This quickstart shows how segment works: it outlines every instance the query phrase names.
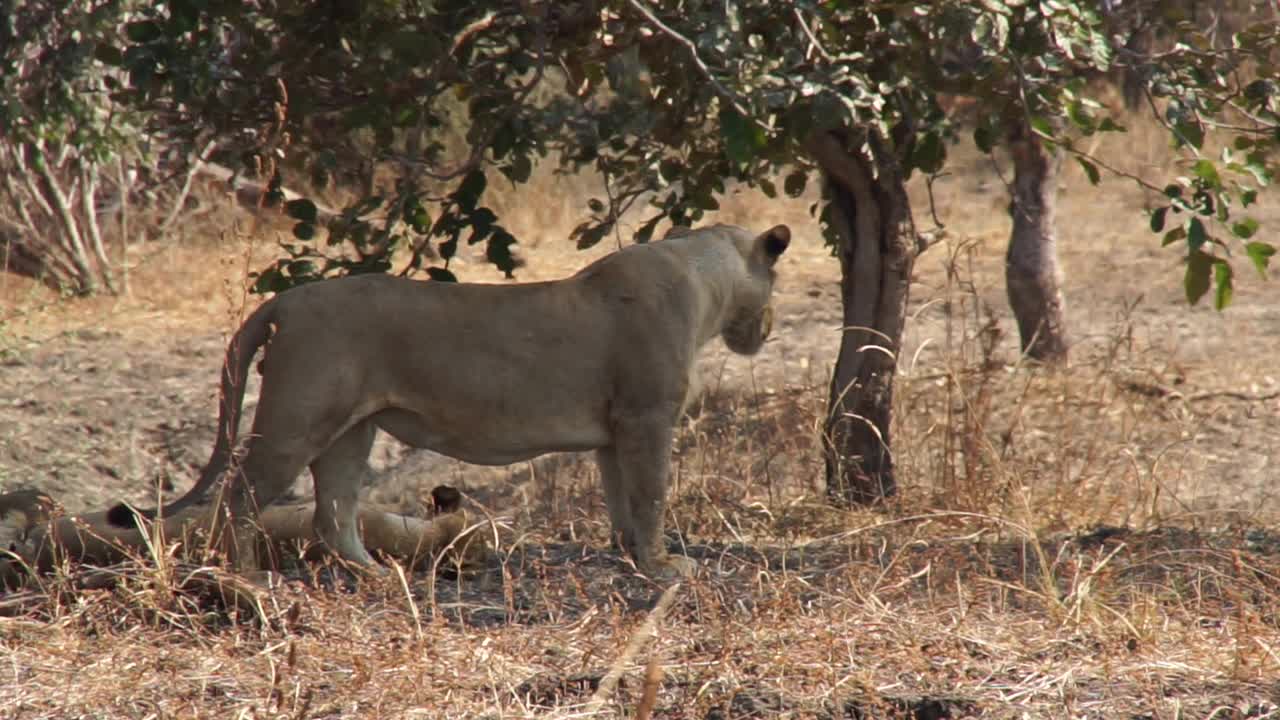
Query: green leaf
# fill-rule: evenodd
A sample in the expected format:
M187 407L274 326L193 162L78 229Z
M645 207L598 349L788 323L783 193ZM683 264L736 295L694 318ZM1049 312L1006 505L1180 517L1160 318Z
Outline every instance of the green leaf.
M516 238L510 233L501 228L495 228L494 233L489 235L489 243L485 246L484 257L510 279L515 277L516 261L515 255L511 255L511 246L516 244Z
M587 223L579 226L570 237L577 236L577 249L582 250L587 249L592 247L599 243L612 228L612 223L605 222L599 225L591 226Z
M1259 184L1264 187L1270 185L1273 179L1271 172L1268 170L1264 162L1252 158L1244 164L1243 169L1251 174ZM1249 155L1254 155L1254 152Z
M458 282L457 278L451 271L446 268L431 266L426 268L426 272L430 280L442 282Z
M505 176L514 184L522 184L528 181L531 177L533 166L531 158L526 154L518 153L513 155L511 161L507 164L500 167L499 170Z
M429 233L431 228L431 219L426 209L419 204L406 218L406 221L413 229L416 233L424 235Z
M1197 124L1185 121L1180 121L1174 124L1174 133L1178 145L1188 144L1197 149L1202 147L1204 139L1204 129Z
M356 218L369 213L381 207L385 199L383 196L377 195L364 197L357 203L344 211L344 215L352 218Z
M660 214L645 222L636 232L633 237L634 241L638 244L644 244L650 242L654 231L657 225L664 216Z
M1187 267L1184 282L1184 287L1187 299L1190 304L1194 305L1208 292L1210 285L1210 272L1215 258L1198 250L1192 250L1187 259Z
M1222 311L1230 304L1233 293L1233 268L1225 261L1219 260L1214 263L1214 275L1215 291L1214 306L1216 310Z
M664 158L659 164L659 173L662 179L668 183L673 182L679 178L683 170L683 164L680 160L672 158Z
M976 127L973 133L973 138L976 146L985 154L990 154L997 143L998 137L996 129L990 124L984 122Z
M1045 138L1053 141L1054 137L1053 129L1048 119L1042 116L1033 116L1030 120L1030 125L1033 131Z
M777 195L777 191L775 185L771 181L766 178L759 178L756 180L762 192L770 199L776 199Z
M714 211L719 209L720 205L717 199L709 191L694 195L689 198L689 202L692 207L700 210L709 211Z
M306 222L299 222L293 226L293 235L298 239L304 241L309 241L314 239L316 229L313 224Z
M763 130L731 108L726 108L720 112L721 133L724 139L726 156L734 163L743 164L750 162L759 150L765 146L767 139Z
M1260 79L1249 83L1243 90L1245 97L1255 104L1259 104L1265 102L1276 90L1275 84L1271 80L1265 79Z
M317 220L318 210L314 202L308 199L303 198L286 202L284 208L285 212L288 216L301 222L314 224Z
M1189 219L1186 225L1187 239L1189 247L1195 252L1208 241L1208 236L1203 224L1199 218L1194 217Z
M289 263L286 267L288 274L293 277L304 277L316 274L316 266L311 260L297 260Z
M487 185L487 179L483 171L475 170L467 175L452 194L453 200L466 211L472 211L476 206Z
M604 212L605 206L603 202L596 198L590 198L588 201L588 206L591 212L598 213Z
M104 43L100 43L95 47L94 54L95 59L104 64L115 67L119 67L124 63L123 53L115 46Z
M459 245L459 240L457 235L439 244L438 250L440 257L447 261L455 256Z
M1126 128L1124 126L1117 124L1111 117L1104 117L1099 123L1097 130L1100 132L1125 132Z
M1186 238L1186 230L1182 227L1177 227L1165 233L1162 242L1162 247L1166 247L1174 243L1182 240Z
M1095 164L1081 157L1076 157L1077 160L1083 169L1091 184L1097 186L1100 181L1100 176L1099 171ZM1159 230L1154 231L1159 232Z
M278 292L288 287L288 281L278 269L270 268L260 273L252 286L251 291L256 294L264 294Z
M1221 183L1220 176L1214 162L1207 159L1201 159L1196 162L1192 168L1193 174L1205 181L1210 186L1216 188L1221 187Z
M786 176L784 180L784 191L787 196L793 198L798 198L804 193L807 183L807 173L797 170Z
M1168 205L1154 209L1151 213L1150 228L1153 233L1161 233L1163 230L1168 209Z
M1236 237L1242 239L1247 239L1253 236L1259 228L1259 222L1252 218L1247 218L1231 225L1231 233Z
M1067 112L1068 119L1079 129L1086 135L1091 135L1095 130L1095 124L1089 112L1082 101L1077 98L1068 105Z
M935 174L941 170L945 163L946 155L946 149L941 137L937 132L928 132L918 139L911 153L911 164L923 172L930 174Z
M1276 254L1276 249L1273 245L1263 242L1256 241L1245 244L1246 253L1261 276L1265 279L1267 278L1267 271L1271 257Z
M1217 204L1215 201L1215 195L1205 190L1197 190L1193 195L1193 199L1196 211L1201 215L1207 217L1213 216L1216 212Z
M148 20L128 23L125 27L126 35L131 42L142 44L149 43L161 37L163 33L161 25L155 21Z

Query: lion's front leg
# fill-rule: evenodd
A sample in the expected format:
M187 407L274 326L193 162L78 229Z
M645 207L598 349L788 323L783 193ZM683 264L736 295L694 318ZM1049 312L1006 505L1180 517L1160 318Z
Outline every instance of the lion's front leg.
M641 571L652 576L690 575L696 566L688 558L672 556L667 552L663 528L673 433L672 418L668 412L659 415L619 421L615 427L614 447L629 515L623 519L625 526L621 532L623 543Z

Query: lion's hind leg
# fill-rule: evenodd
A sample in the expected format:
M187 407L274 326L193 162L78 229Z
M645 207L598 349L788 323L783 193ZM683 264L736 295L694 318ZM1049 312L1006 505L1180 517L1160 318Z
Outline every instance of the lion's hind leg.
M631 542L630 532L631 512L622 471L619 465L617 452L613 446L597 449L596 457L604 492L611 528L611 541L618 548L627 549Z
M313 521L313 527L327 547L344 560L363 566L376 566L376 562L368 552L360 538L358 530L358 493L368 469L368 457L374 440L375 426L370 420L364 420L351 427L310 464L314 480L316 506Z

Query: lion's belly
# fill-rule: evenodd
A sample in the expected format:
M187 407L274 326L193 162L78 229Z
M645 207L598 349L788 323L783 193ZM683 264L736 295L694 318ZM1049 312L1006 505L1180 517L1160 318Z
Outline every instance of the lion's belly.
M504 465L527 460L547 453L592 450L608 445L611 441L606 425L585 417L550 423L547 418L515 423L505 422L500 419L481 424L460 424L468 430L461 430L458 424L433 420L415 412L392 408L377 413L372 419L378 426L402 442L415 447L431 450L469 463L483 465Z

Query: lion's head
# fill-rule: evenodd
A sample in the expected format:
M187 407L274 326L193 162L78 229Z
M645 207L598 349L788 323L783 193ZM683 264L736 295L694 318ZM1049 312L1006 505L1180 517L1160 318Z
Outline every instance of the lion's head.
M759 351L771 331L773 314L770 300L775 279L774 265L790 244L790 229L784 225L778 225L754 238L746 233L734 238L749 270L735 287L732 313L722 332L722 339L732 352L749 355Z

